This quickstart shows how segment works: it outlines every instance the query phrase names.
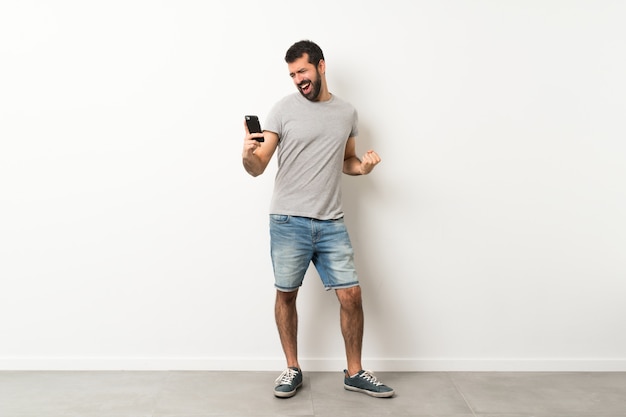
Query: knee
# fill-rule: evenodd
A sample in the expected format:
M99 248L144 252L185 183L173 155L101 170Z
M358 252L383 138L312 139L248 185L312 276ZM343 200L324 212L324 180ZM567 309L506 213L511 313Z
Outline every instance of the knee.
M345 289L337 290L337 294L342 308L348 310L357 310L362 309L362 303L361 290L359 286L349 288Z
M297 291L290 292L286 292L278 290L276 292L276 304L279 305L294 305L296 301L297 297Z

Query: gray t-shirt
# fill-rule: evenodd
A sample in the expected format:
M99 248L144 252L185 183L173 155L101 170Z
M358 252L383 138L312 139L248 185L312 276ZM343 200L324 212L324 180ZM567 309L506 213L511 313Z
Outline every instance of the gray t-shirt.
M298 92L285 97L272 108L265 123L264 129L276 133L280 140L277 150L278 168L270 210L270 214L279 214L308 217L322 220L337 219L344 215L341 200L341 179L346 142L350 138L358 135L358 113L352 105L333 95L330 100L323 102L310 102Z

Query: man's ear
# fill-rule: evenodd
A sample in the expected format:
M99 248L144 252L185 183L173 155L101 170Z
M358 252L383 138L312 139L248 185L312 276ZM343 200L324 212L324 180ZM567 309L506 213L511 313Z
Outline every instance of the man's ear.
M323 59L321 59L318 64L318 71L321 73L319 74L324 74L325 72L325 60Z

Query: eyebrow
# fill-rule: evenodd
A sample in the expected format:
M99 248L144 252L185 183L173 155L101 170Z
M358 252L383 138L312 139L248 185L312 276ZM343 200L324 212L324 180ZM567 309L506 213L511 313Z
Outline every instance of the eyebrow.
M294 73L299 73L303 72L307 70L305 67L302 67L300 68L294 72L290 72L289 76L290 75L292 77L296 74Z

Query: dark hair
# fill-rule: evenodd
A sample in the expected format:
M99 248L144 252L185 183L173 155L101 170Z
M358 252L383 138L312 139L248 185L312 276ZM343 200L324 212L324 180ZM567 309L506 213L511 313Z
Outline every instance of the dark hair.
M285 56L285 60L287 63L291 63L302 57L305 53L308 54L308 58L309 62L317 67L320 61L324 59L323 53L321 49L318 45L313 42L309 40L302 40L292 45L287 51Z

